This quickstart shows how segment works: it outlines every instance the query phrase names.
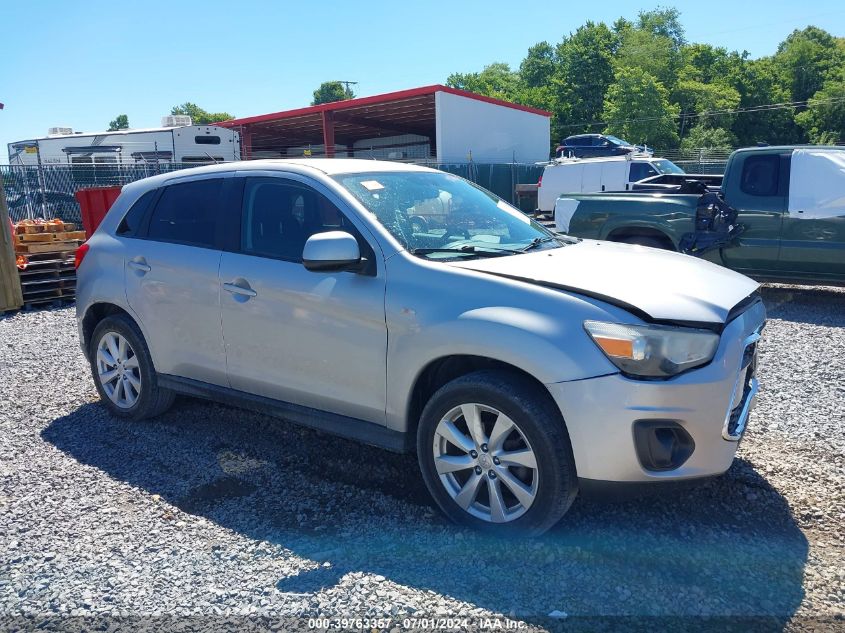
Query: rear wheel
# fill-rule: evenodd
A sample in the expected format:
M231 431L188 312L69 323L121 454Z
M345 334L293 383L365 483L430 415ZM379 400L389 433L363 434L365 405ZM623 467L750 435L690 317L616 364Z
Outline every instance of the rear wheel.
M89 355L94 381L102 401L112 414L136 420L153 417L162 413L171 405L176 395L172 391L159 387L148 348L136 324L123 314L106 317L97 325L92 335Z
M519 374L500 371L479 371L452 381L435 393L423 412L418 432L418 457L424 479L432 495L445 514L456 522L499 533L514 531L530 534L541 534L555 524L571 505L577 490L577 482L570 444L563 421L556 408L534 383Z

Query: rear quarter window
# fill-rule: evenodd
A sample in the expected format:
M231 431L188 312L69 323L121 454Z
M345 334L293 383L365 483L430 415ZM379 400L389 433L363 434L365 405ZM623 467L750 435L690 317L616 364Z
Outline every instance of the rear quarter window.
M153 190L144 194L132 205L119 224L116 233L121 236L126 237L131 237L139 235L144 218L152 203L158 190Z

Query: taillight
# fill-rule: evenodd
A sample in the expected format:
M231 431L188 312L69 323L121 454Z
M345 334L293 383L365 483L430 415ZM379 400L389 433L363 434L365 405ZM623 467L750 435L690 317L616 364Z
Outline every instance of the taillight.
M537 187L538 185L538 188L542 186L542 174L541 174L538 180Z
M86 241L76 249L75 256L75 267L77 270L80 266L85 256L88 252L90 248Z

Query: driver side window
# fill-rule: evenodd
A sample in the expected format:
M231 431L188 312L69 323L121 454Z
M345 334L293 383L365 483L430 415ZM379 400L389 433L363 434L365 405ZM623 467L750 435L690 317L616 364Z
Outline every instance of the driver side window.
M632 182L636 182L652 176L657 175L657 173L652 166L647 163L640 163L632 162L630 166L630 173L629 180Z
M338 208L322 194L305 185L279 178L248 178L245 183L241 222L241 253L301 263L304 245L308 238L317 233L340 230L353 234L361 245L363 241L358 231Z

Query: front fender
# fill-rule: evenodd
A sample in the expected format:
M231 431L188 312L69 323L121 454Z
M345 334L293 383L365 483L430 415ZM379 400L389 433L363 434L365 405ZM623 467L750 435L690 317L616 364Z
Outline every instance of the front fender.
M388 259L388 282L385 303L388 334L386 387L386 419L389 427L399 431L406 430L408 405L418 378L432 362L451 356L474 356L498 361L518 368L544 384L588 378L618 372L583 330L583 322L588 319L621 322L632 319L631 313L595 299L475 271L402 256Z
M505 363L521 370L543 383L577 380L617 372L616 368L603 356L583 331L580 321L571 325L531 311L500 306L480 308L466 312L456 320L432 325L415 333L407 331L401 336L391 335L388 350L387 377L387 424L396 430L405 431L407 406L419 377L431 363L452 356L475 356ZM566 346L555 341L567 341Z

